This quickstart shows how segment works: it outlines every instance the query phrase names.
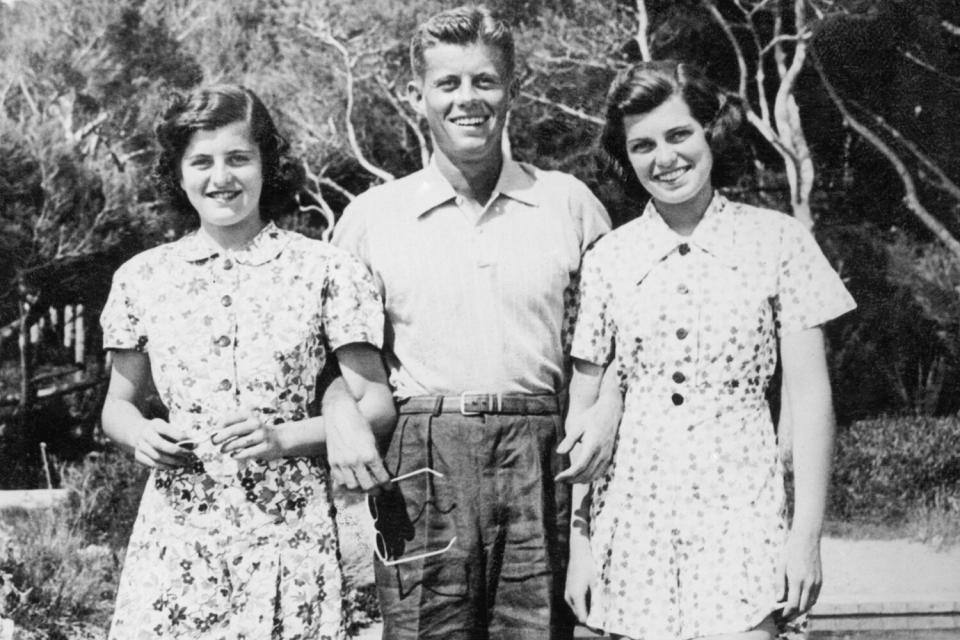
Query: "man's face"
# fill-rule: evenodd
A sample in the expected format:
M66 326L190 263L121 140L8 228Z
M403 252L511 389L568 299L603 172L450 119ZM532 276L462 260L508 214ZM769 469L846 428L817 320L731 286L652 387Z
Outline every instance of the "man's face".
M411 102L421 116L427 120L433 140L435 153L441 153L454 164L477 162L499 156L503 131L508 110L515 93L515 86L511 77L507 76L500 51L484 44L455 45L451 44L440 44L424 50L424 75L410 84L408 89Z

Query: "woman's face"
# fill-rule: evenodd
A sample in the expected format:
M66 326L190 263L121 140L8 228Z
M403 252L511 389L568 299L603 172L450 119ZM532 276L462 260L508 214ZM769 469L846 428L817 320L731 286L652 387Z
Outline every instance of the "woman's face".
M249 123L238 121L217 129L197 131L193 133L180 161L180 184L200 218L201 226L208 229L212 227L237 229L260 228L262 224L259 208L260 197L263 184L263 169L259 146L252 140Z
M682 97L674 95L653 110L640 115L625 115L623 119L627 155L640 182L658 205L677 205L706 206L712 196L711 172L713 165L713 155L701 124L694 118Z

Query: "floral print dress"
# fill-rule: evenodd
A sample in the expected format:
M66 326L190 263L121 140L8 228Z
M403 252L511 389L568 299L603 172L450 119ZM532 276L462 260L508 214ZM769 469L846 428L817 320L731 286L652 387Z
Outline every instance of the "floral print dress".
M642 216L601 239L586 257L581 275L581 307L572 348L573 357L618 370L625 401L613 461L604 478L593 484L590 536L598 577L592 592L589 625L634 638L681 639L749 630L773 611L779 592L776 577L785 534L783 477L766 393L777 362L778 337L817 326L856 306L808 231L795 219L777 212L734 203L716 194L693 235L683 237L671 230L650 203Z
M381 304L365 269L344 251L269 224L244 249L222 250L197 233L137 255L118 270L101 319L106 349L134 349L148 354L154 383L172 421L199 441L193 468L154 470L145 490L124 564L110 637L117 640L157 638L263 639L340 638L344 633L338 543L326 473L318 459L300 457L271 461L238 463L210 443L209 437L224 414L249 409L275 424L304 419L315 394L315 381L329 351L356 341L381 346L383 325Z

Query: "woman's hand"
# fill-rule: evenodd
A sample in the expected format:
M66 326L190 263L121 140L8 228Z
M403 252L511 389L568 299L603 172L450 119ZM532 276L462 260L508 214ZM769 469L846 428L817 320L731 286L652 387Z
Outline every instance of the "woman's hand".
M591 587L595 579L595 566L589 544L589 539L581 535L573 534L570 540L570 555L567 570L564 596L565 600L581 623L585 623L589 612Z
M281 431L287 426L287 422L277 425L264 422L254 410L246 410L226 415L221 421L220 428L212 435L211 442L216 446L221 446L220 451L239 460L255 459L264 460L275 460L288 455Z
M810 610L817 601L822 584L822 574L820 550L820 535L791 531L785 547L780 577L778 581L782 589L779 600L783 603L783 618L791 619Z
M162 419L152 419L148 420L140 419L139 428L132 444L135 459L146 466L163 469L172 469L189 465L193 463L195 459L192 452L176 443L185 438L185 434Z

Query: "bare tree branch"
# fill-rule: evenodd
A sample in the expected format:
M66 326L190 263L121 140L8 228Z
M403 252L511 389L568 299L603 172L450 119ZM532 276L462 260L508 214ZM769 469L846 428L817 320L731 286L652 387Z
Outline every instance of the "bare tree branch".
M928 211L919 200L913 178L905 164L892 148L877 135L853 116L828 78L815 50L811 50L811 60L829 96L844 118L845 123L885 157L891 163L901 180L904 190L903 202L938 239L950 250L956 259L960 261L960 243L939 220Z
M638 23L635 39L639 47L642 61L651 61L651 54L648 34L649 30L649 17L645 1L643 0L636 0L637 19Z
M332 235L336 220L334 212L322 195L321 178L311 170L306 160L302 160L302 165L304 169L307 180L313 184L314 188L310 190L310 194L319 202L319 207L312 205L304 205L298 201L300 211L319 211L327 224L325 230L321 234L322 240L329 241Z
M354 101L354 86L353 63L346 47L325 28L311 29L302 24L298 25L300 29L338 51L343 59L346 79L346 85L345 89L347 102L346 107L345 119L348 141L355 156L362 167L372 174L385 181L393 181L393 175L369 162L360 147L352 120Z
M960 78L955 77L950 75L928 63L919 58L910 52L898 47L898 51L908 60L914 63L928 71L935 74L948 83L954 86L954 88L960 88Z
M324 186L328 187L343 196L349 201L355 200L356 195L352 193L335 181L321 174L319 177L319 183Z
M956 25L948 21L945 20L941 22L941 26L951 35L960 37L960 25Z
M520 91L521 96L530 100L559 110L562 112L577 118L586 122L602 126L604 122L603 118L586 113L542 96L538 96L525 91Z
M702 4L708 11L723 31L735 53L738 65L738 94L745 103L749 104L747 92L747 81L748 71L746 61L742 48L733 31L730 25L725 19L714 4L708 0L703 0Z
M414 134L417 140L421 161L421 166L425 167L429 164L430 156L429 146L416 120L413 119L404 107L400 99L388 85L380 74L375 74L373 78L395 110Z
M955 182L926 154L912 141L906 138L899 130L894 127L881 116L871 111L854 100L848 102L869 117L880 127L911 152L925 169L935 176L936 180L928 181L931 185L943 191L960 203L960 186Z

